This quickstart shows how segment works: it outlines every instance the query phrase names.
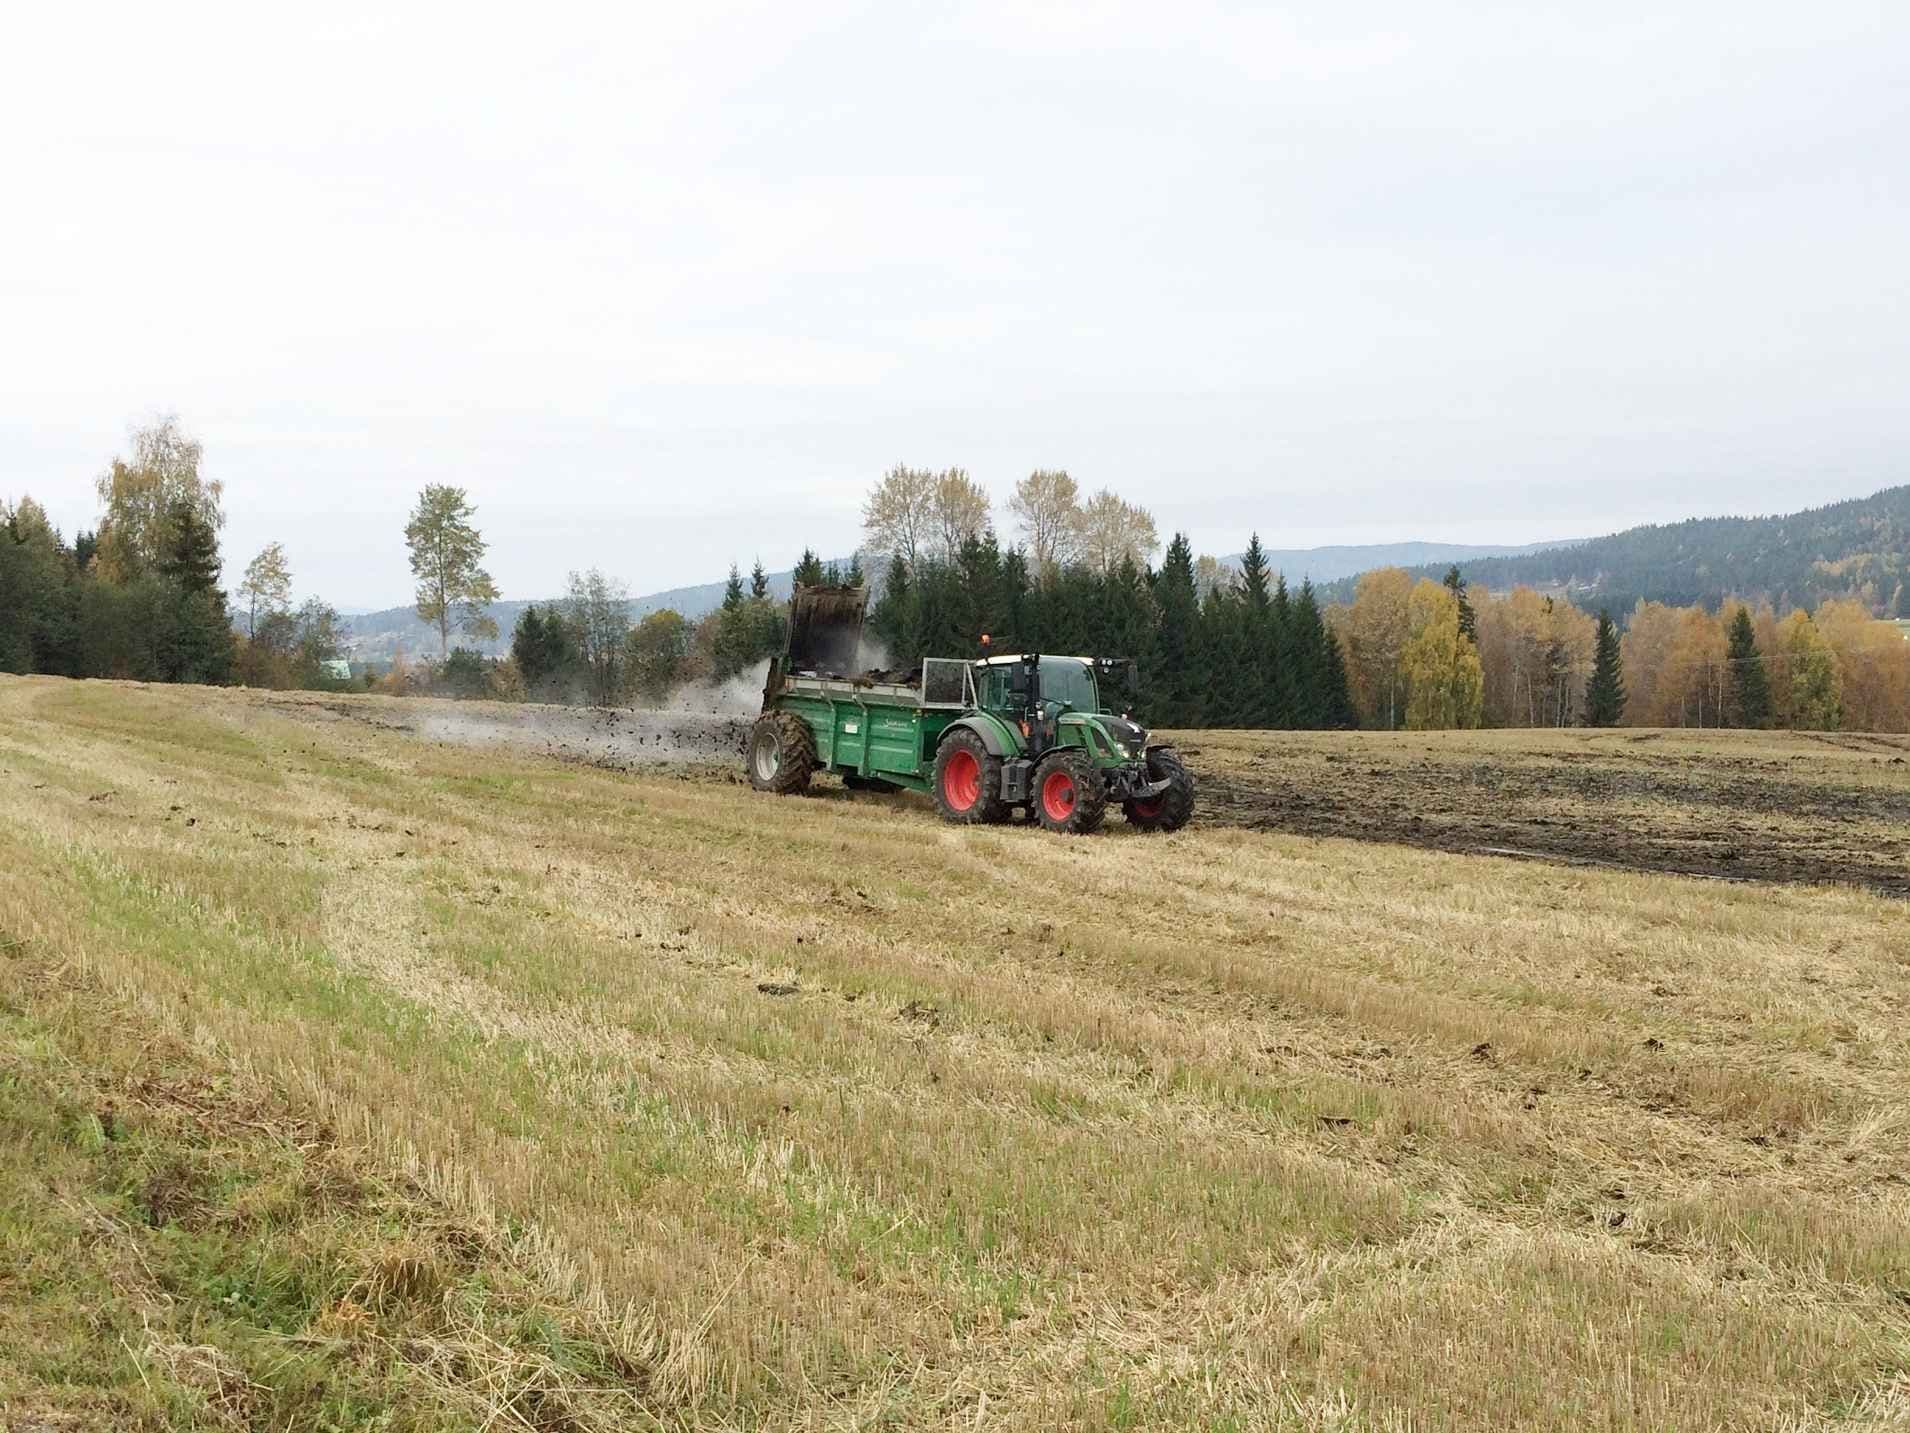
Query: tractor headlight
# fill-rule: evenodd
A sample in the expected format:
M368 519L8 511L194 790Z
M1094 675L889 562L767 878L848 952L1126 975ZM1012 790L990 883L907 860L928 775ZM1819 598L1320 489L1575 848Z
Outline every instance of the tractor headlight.
M1145 729L1138 724L1124 718L1105 716L1100 721L1102 731L1114 753L1131 759L1140 759L1144 753L1146 741Z

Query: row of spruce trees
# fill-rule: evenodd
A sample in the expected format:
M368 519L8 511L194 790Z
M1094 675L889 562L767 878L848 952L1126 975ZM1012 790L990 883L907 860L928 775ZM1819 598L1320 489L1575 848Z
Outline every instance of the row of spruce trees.
M1335 728L1358 725L1343 654L1309 582L1294 591L1270 569L1257 536L1249 543L1237 582L1201 593L1188 541L1177 535L1157 571L1126 561L1106 572L1074 564L1037 575L1020 549L1003 549L992 532L967 540L954 558L890 559L865 624L871 664L897 671L912 669L926 656L981 656L984 633L992 653L1037 652L1133 657L1137 688L1111 696L1151 724L1176 727ZM629 626L622 602L592 601L586 581L566 601L524 611L513 634L512 657L526 695L545 700L655 699L681 683L727 679L782 650L785 618L759 563L747 579L733 567L720 607L694 624L666 611ZM797 585L864 583L860 559L826 564L806 550L793 575Z
M1294 593L1269 567L1256 534L1243 557L1239 581L1200 594L1188 539L1176 534L1158 571L1127 561L1105 573L1076 565L1036 575L1019 549L1002 550L992 533L968 540L953 561L891 559L868 623L893 667L911 667L925 655L976 656L984 632L996 653L1032 651L1133 657L1137 665L1136 715L1151 724L1176 727L1329 728L1357 726L1344 657L1309 582Z

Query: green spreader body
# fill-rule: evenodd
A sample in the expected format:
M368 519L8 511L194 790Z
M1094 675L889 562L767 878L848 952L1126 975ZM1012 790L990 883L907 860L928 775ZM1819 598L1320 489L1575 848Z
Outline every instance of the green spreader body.
M934 753L946 731L964 712L923 706L918 688L878 682L858 683L798 676L785 678L782 691L764 709L796 713L809 730L816 749L817 769L876 779L926 793Z
M767 672L761 716L752 731L748 755L751 781L761 790L800 791L815 770L839 774L851 787L910 790L930 795L945 818L963 822L1003 820L1017 806L1053 829L1087 831L1099 825L1108 801L1120 802L1131 823L1150 829L1178 829L1192 812L1192 782L1171 749L1149 741L1146 730L1113 707L1102 693L1133 665L1121 659L1030 655L927 659L909 672L859 671L864 591L860 588L800 587L792 599L788 647Z

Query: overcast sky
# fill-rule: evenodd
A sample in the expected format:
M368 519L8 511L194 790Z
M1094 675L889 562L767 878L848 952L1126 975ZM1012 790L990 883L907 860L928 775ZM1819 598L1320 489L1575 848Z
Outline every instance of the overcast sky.
M470 489L504 596L550 595L571 567L602 566L642 592L856 545L861 495L887 465L967 466L999 499L1033 466L1057 466L1144 504L1203 551L1237 551L1252 527L1273 547L1402 539L1524 542L1700 513L1787 510L1910 480L1910 6L1896 3L1438 4L860 6L809 4L482 7L28 6L10 13L0 65L0 493L40 497L67 533L95 519L91 482L138 419L176 411L227 486L227 580L269 539L285 542L300 594L369 607L409 600L401 526L424 482Z

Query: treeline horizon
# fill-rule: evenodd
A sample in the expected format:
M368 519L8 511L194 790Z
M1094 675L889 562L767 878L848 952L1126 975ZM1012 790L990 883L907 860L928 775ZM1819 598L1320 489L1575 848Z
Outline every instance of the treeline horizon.
M94 486L102 508L99 524L67 542L30 495L0 505L0 671L218 685L343 687L330 671L343 647L337 612L315 598L293 608L289 569L276 542L260 552L230 596L219 582L223 567L218 535L225 522L222 484L201 478L202 447L169 416L132 432L128 455L113 458ZM241 631L234 602L247 619Z
M1910 729L1910 646L1856 602L1825 602L1819 616L1794 610L1781 621L1768 602L1680 608L1642 601L1618 619L1528 587L1475 592L1457 565L1439 583L1387 567L1360 576L1351 602L1324 606L1309 582L1295 592L1266 563L1256 534L1237 566L1193 555L1185 534L1175 534L1158 569L1144 560L1157 540L1151 516L1106 490L1084 504L1066 473L1033 473L1011 503L1023 541L1004 546L995 530L989 497L962 472L895 469L878 482L865 507L865 550L885 556L867 618L878 665L907 670L925 656L975 656L1024 650L1133 657L1141 680L1130 704L1141 719L1160 726L1443 728L1490 726L1655 725ZM720 608L694 623L668 608L629 626L615 585L598 573L572 576L572 597L523 614L498 692L548 697L587 686L592 700L659 699L680 685L723 681L781 649L784 620L758 561L747 589L734 565ZM829 571L807 550L794 573L798 585L863 577Z
M1812 613L1796 607L1781 616L1769 601L1726 598L1715 608L1639 600L1623 618L1589 612L1558 595L1520 586L1501 594L1472 587L1451 567L1442 585L1397 567L1362 574L1351 603L1329 608L1329 618L1348 646L1355 693L1369 726L1381 726L1388 701L1402 702L1414 676L1401 657L1422 625L1414 606L1427 607L1436 588L1453 595L1471 651L1458 653L1464 719L1451 724L1495 727L1600 726L1910 731L1910 642L1856 600L1826 600ZM1608 682L1603 692L1593 690L1602 670Z
M1727 597L1714 609L1638 601L1630 611L1596 617L1560 593L1479 591L1455 565L1440 583L1394 567L1361 574L1347 603L1325 603L1309 581L1291 590L1253 534L1238 565L1194 554L1185 534L1174 534L1158 567L1154 517L1108 489L1085 497L1065 470L1038 470L1018 484L1008 505L1017 540L998 537L991 498L962 470L895 467L875 483L864 506L864 546L838 570L806 550L794 573L797 583L876 579L866 629L894 667L914 667L923 656L968 656L1021 650L1133 657L1141 680L1130 704L1141 719L1160 726L1435 728L1596 724L1910 729L1910 647L1861 600L1823 600L1816 613ZM200 479L201 448L169 418L134 432L131 452L100 476L101 524L67 544L31 497L0 506L0 670L266 686L369 687L338 672L345 641L336 611L316 599L292 606L290 569L277 542L255 555L230 595L219 585L222 487ZM440 636L437 663L412 664L401 652L379 688L515 700L660 701L682 686L725 681L781 650L785 618L758 560L747 584L734 564L720 607L697 620L667 608L631 623L627 586L597 570L571 574L564 599L525 607L501 661L453 643L453 638L499 636L488 609L498 593L482 563L487 547L462 488L426 486L403 534L417 586L414 612Z

